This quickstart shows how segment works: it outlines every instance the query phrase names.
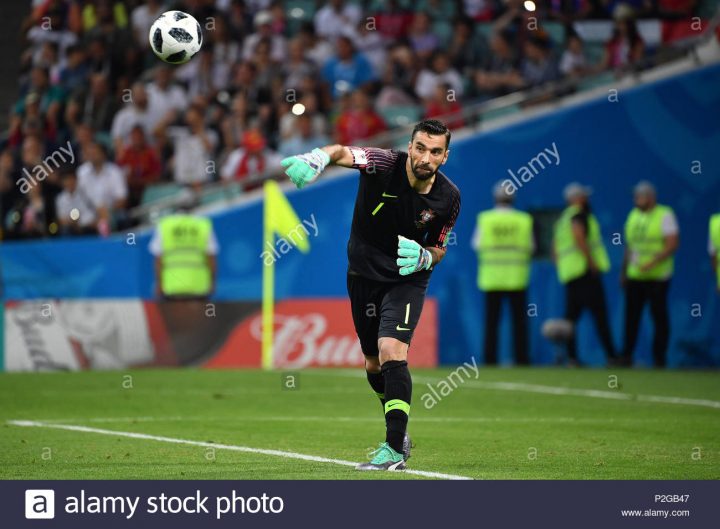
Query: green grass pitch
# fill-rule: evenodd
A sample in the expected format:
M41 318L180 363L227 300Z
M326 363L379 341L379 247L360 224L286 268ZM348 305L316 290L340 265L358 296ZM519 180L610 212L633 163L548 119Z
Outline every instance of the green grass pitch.
M17 426L8 421L31 420L187 440L283 451L335 459L361 462L385 434L380 406L360 370L308 370L296 372L297 389L283 389L284 372L178 369L36 374L0 374L0 479L424 479L408 473L362 473L335 463L298 460L278 456L79 431ZM514 369L481 369L477 379L467 379L429 410L421 397L453 370L449 369L413 370L414 391L409 430L416 445L407 468L484 479L720 479L720 380L717 372L616 370ZM682 404L667 401L666 397L691 399Z

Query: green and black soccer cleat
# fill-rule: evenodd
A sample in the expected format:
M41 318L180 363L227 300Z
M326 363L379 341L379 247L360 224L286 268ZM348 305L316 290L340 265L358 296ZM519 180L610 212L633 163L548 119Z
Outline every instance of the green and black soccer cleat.
M406 468L404 455L395 451L386 442L380 444L378 449L373 452L373 457L371 461L366 463L362 463L356 466L356 470L367 471L383 470L394 471L404 470Z

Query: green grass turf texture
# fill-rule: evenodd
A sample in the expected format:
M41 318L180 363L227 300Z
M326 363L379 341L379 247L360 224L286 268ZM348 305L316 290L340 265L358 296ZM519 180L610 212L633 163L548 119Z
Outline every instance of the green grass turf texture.
M425 479L402 473L360 473L349 467L218 449L214 454L207 448L78 432L10 425L7 420L48 420L112 430L285 451L360 462L384 437L384 423L379 403L366 382L363 370L308 370L296 372L298 389L283 390L284 372L172 369L104 372L0 374L0 479ZM478 381L464 383L429 410L424 407L420 396L453 370L449 369L414 370L414 391L409 430L416 445L408 468L486 479L720 479L720 408L479 388L481 382L506 382L720 401L720 375L716 372L628 370L514 369L481 369ZM619 389L609 388L616 377Z

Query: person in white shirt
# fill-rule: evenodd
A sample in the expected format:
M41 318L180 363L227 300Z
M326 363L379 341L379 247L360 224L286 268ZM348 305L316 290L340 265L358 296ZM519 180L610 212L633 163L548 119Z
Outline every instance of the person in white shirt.
M456 70L451 67L448 57L445 53L439 52L433 56L431 63L432 69L423 69L418 76L415 86L416 95L422 99L428 99L433 97L439 84L445 83L449 84L454 92L455 97L458 99L462 96L464 90L462 77Z
M56 197L56 214L61 234L68 235L97 234L96 224L98 220L95 207L84 191L78 186L76 173L71 167L61 170L60 177L64 190Z
M187 96L185 90L179 86L172 84L173 70L167 66L162 65L156 68L154 82L150 83L146 86L148 101L148 126L153 130L160 126L168 124L177 117L177 113L185 109L188 104Z
M136 125L140 125L148 137L152 131L150 125L150 115L148 107L148 98L144 83L137 82L132 85L130 93L130 100L124 102L124 106L114 117L111 130L111 135L116 153L121 152L123 147L129 142L130 132Z
M326 5L317 11L314 17L314 24L317 35L333 41L347 30L355 27L362 17L362 12L359 6L352 4L348 4L343 0L330 0Z
M145 0L145 4L137 6L131 13L131 25L135 38L135 42L145 49L149 49L149 41L148 36L150 28L154 22L164 10L163 3L159 0Z
M259 41L264 38L269 39L271 44L270 56L272 60L280 63L284 62L287 56L287 50L286 39L281 35L273 33L271 23L273 19L272 14L268 11L260 11L255 15L254 22L256 32L246 37L243 44L243 59L247 61L253 60L256 47Z
M171 162L175 182L181 184L191 184L197 186L212 180L214 176L214 155L219 140L217 135L212 129L206 128L202 108L191 104L185 114L185 126L162 129L158 131L161 136L166 136L173 140L174 154Z
M78 185L101 216L114 210L121 210L125 208L128 191L124 175L122 169L114 163L107 160L104 148L99 143L91 143L85 155L87 160L77 169Z

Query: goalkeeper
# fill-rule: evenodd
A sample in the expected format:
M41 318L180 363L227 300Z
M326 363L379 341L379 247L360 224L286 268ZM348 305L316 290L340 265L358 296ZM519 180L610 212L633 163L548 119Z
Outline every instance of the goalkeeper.
M359 169L360 177L347 253L349 261L347 283L354 324L363 351L368 382L384 407L386 435L370 462L358 465L357 470L403 470L410 453L410 440L406 432L411 401L412 383L407 360L408 348L421 313L426 291L432 270L445 256L448 236L455 223L460 207L460 194L457 188L438 168L448 160L451 131L438 120L425 120L415 126L406 153L393 150L335 145L316 148L312 152L283 159L282 164L293 183L300 189L311 182L329 165Z

